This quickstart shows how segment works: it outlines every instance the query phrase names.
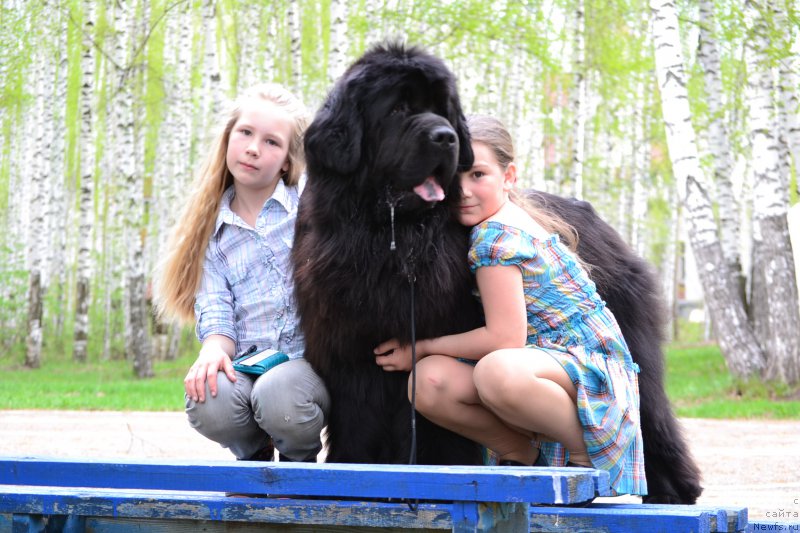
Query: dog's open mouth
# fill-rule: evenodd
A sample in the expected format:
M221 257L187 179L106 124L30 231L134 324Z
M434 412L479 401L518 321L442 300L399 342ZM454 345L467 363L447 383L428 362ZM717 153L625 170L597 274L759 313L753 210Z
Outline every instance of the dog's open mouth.
M429 176L423 183L413 188L413 191L421 198L427 202L438 202L444 200L445 196L444 190L442 188L433 176Z

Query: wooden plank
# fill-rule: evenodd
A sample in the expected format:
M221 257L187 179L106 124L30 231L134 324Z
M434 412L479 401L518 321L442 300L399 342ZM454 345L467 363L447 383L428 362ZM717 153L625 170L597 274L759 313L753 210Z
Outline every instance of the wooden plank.
M531 507L531 531L546 532L580 531L584 533L594 532L611 533L672 533L676 532L689 533L712 533L712 519L708 511L698 510L693 512L688 509L672 510L667 509L625 508L616 508L612 505L608 507L591 506L582 508L546 507Z
M720 509L716 507L626 504L594 504L584 508L531 507L529 526L519 517L528 515L525 504L485 504L476 508L464 502L452 504L421 503L414 512L404 503L249 498L227 497L223 493L41 487L0 487L0 533L11 532L10 524L3 527L3 513L15 512L36 515L32 518L41 526L44 514L86 516L88 521L104 517L129 520L126 527L131 529L137 520L150 531L163 531L155 526L157 520L175 523L173 530L188 531L202 525L201 531L253 531L242 524L262 525L264 531L275 530L268 524L308 526L296 531L336 530L341 527L351 530L373 528L388 531L414 530L497 531L550 531L614 532L687 531L725 531L714 527L720 512L741 517L734 531L744 531L747 525L745 509ZM24 528L20 531L65 531L58 521L66 516L57 516L49 520L54 529ZM103 531L90 526L91 531L125 532L124 524L112 525L106 521ZM224 529L210 528L214 523L227 524ZM242 528L231 529L238 522Z
M190 460L170 460L162 461L129 459L111 461L56 458L0 457L0 484L76 487L119 488L137 488L167 490L217 491L278 496L299 495L344 498L410 498L422 500L523 502L558 504L586 501L596 496L597 487L607 491L609 475L586 469L568 468L523 468L447 466L326 464L225 461L209 461L199 464Z
M214 522L241 522L290 524L366 526L397 528L414 526L424 528L449 530L453 527L448 504L419 504L417 511L412 511L406 503L396 503L328 500L305 500L282 498L263 498L229 497L217 492L190 492L139 490L42 487L0 487L0 513L15 513L19 514L101 516L147 519L194 520Z
M419 529L403 529L371 527L367 528L348 526L289 524L203 522L176 520L140 520L100 517L87 519L87 531L94 533L231 533L351 533L359 532L370 533L395 533L403 531L417 533L434 533L441 530Z
M403 531L417 533L435 533L442 530L436 530L423 528L407 529L322 525L253 523L233 522L214 522L195 520L137 519L118 517L86 517L85 528L81 530L66 531L59 528L62 517L50 517L50 529L38 529L42 524L41 520L33 529L28 529L26 524L20 523L26 529L12 530L10 517L0 514L0 533L77 533L82 532L103 533L257 533L279 532L284 533L352 533L356 532L375 533L395 533Z
M712 532L727 533L744 532L748 523L748 513L747 508L741 507L715 507L699 505L679 505L657 504L626 504L602 503L600 504L592 504L592 508L632 509L644 512L675 511L685 510L689 512L693 512L699 510L706 512L711 517L710 528Z
M348 526L405 530L409 529L452 530L460 533L486 531L528 531L528 504L516 503L493 503L478 504L467 502L447 503L420 503L412 510L408 504L366 501L314 500L271 498L226 497L224 493L210 492L191 492L18 486L14 487L0 487L0 513L12 513L32 515L69 515L89 517L118 517L147 520L158 519L211 522L231 522ZM34 527L23 531L38 531Z
M456 502L451 505L452 529L453 533L468 533L488 531L507 532L526 532L530 529L529 505L521 503L504 503L491 502L474 505L467 502Z

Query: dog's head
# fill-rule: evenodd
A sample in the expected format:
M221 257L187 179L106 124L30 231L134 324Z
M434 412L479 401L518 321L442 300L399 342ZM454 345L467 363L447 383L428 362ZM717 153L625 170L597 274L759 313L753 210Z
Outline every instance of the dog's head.
M419 49L396 44L386 44L374 47L349 68L337 82L306 132L305 145L309 174L312 179L332 179L351 184L370 197L383 198L388 192L400 210L411 210L432 205L447 198L457 201L459 192L457 171L469 168L474 162L468 132L458 96L454 76L441 60Z

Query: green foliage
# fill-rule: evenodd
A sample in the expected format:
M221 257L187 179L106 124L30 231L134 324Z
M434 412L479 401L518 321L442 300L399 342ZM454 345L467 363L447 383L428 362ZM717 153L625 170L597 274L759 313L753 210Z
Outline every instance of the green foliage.
M755 418L800 419L800 386L792 388L784 385L753 380L745 382L738 381L729 374L719 348L715 345L676 345L667 351L666 384L668 395L678 416L706 418Z

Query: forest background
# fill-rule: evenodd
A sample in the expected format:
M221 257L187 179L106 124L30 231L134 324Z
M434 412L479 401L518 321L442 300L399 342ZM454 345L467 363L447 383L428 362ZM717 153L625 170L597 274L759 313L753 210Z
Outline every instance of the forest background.
M800 161L800 51L798 11L794 0L702 0L692 1L592 0L500 1L321 0L0 0L0 347L0 363L39 368L43 360L128 361L137 377L152 377L154 360L170 360L197 349L191 328L161 323L152 316L151 281L171 226L227 100L256 82L277 81L297 92L313 112L346 66L374 43L387 37L426 47L444 59L457 75L465 111L498 115L510 128L516 141L522 185L586 199L659 272L676 337L687 300L687 265L696 263L708 321L731 374L743 383L754 380L779 388L800 381L800 310L789 225L791 207L798 202L797 166Z

